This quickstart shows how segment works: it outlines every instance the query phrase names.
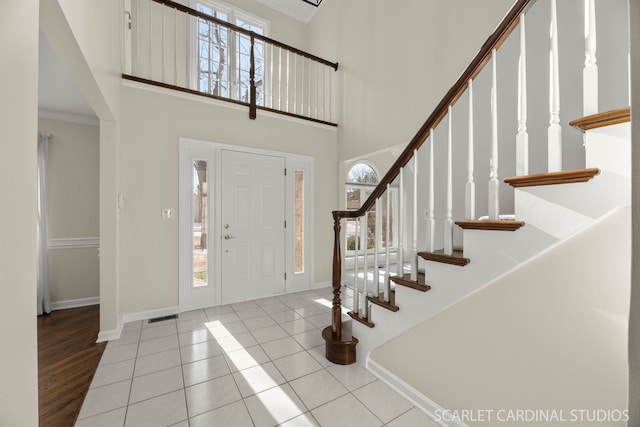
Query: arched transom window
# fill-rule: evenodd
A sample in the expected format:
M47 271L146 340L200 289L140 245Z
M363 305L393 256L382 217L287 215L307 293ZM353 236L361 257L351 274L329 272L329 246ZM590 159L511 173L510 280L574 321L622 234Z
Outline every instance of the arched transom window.
M372 166L363 162L357 162L347 172L345 183L346 199L346 206L347 210L358 210L370 195L375 188L379 181L378 175ZM386 197L382 197L379 201L379 206L378 210L381 214L381 221L378 234L376 237L376 214L375 209L371 209L368 213L367 217L366 238L368 250L373 250L376 240L379 248L386 248L386 229L387 225L386 206ZM359 250L364 251L364 244L360 244L360 239L356 239L356 223L355 219L347 220L345 236L346 238L345 247L347 251L347 255L353 255L357 245ZM396 193L395 188L391 188L391 214L390 219L391 225L390 242L392 248L394 240L393 225L394 219L393 215L396 197ZM365 230L360 230L363 243Z

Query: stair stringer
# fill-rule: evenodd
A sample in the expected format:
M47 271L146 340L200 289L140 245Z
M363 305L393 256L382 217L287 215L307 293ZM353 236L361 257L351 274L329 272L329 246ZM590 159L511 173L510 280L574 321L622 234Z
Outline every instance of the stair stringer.
M628 178L611 172L603 172L589 182L535 187L516 188L515 209L517 219L525 221L525 226L515 232L475 230L464 230L464 255L472 260L467 266L461 267L429 261L420 260L420 266L424 267L431 290L423 294L402 286L396 286L396 303L401 309L397 312L391 312L372 304L369 320L375 323L375 328L369 328L354 322L353 333L359 339L358 362L363 363L371 350L448 307L466 298L500 276L522 264L561 241L583 230L616 208L630 204L630 183ZM539 211L553 205L555 211L544 213Z

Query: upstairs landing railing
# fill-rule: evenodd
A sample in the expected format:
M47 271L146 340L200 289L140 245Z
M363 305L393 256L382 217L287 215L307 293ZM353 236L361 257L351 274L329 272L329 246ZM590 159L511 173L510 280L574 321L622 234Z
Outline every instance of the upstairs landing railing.
M197 10L170 0L125 0L124 79L135 81L229 102L248 107L250 119L256 119L257 110L268 111L337 127L336 102L336 78L337 64L268 37L247 19L235 21L238 25L204 12L212 12L206 7Z
M391 293L391 264L395 263L397 275L416 285L424 284L424 277L418 272L418 246L420 241L423 251L434 253L439 246L438 254L451 257L455 255L454 232L454 212L464 212L464 219L476 222L480 210L487 213L486 223L500 221L505 217L500 213L499 136L517 127L516 134L511 133L509 144L514 144L515 159L506 159L510 171L515 170L516 175L529 175L531 153L538 159L546 154L547 173L563 171L562 123L560 117L560 66L565 60L559 50L557 0L518 0L480 50L359 209L333 212L334 228L332 326L322 331L327 347L327 358L336 363L346 364L354 362L357 339L343 332L342 317L343 276L341 237L343 221L350 220L356 235L352 306L350 317L372 328L368 299L375 298L384 306L394 308ZM587 115L599 112L598 87L598 65L596 55L596 15L595 0L584 0L577 4L583 5L583 11L576 10L574 17L584 17L584 45L570 47L584 51L582 91L571 98L583 98L582 114ZM513 97L506 109L517 111L516 123L505 125L498 115L498 91L506 86L498 76L498 52L512 36L509 49L517 55L511 81L518 81L510 87ZM526 91L535 82L535 105L540 108L544 95L539 86L544 79L548 85L546 144L529 145L528 110L532 97ZM536 64L526 64L528 51L526 18L535 5L537 19L544 13L548 18L548 38L543 52L533 52L538 60ZM455 165L465 170L463 206L454 204L454 143L453 132L464 128L465 142L456 152L467 154L462 168L460 155ZM390 260L389 237L378 237L392 229L389 212L385 215L387 223L382 225L381 208L389 209L391 185L398 187L397 222L397 261ZM489 168L481 172L481 176L488 176L487 187L481 191L487 196L487 207L476 210L476 154L481 148L489 157ZM476 141L478 125L474 120L479 114L484 118L485 146ZM425 208L426 234L418 235L419 199ZM477 92L486 98L479 99L474 92L475 82L491 89ZM463 108L454 108L459 100L465 98L469 111L462 115ZM368 263L369 253L366 249L373 241L374 263ZM456 128L456 114L465 116L463 125ZM540 67L528 81L527 71L532 66ZM444 205L436 206L436 197L444 192ZM409 273L405 275L405 251L410 261ZM445 191L436 192L435 179L439 180ZM434 149L437 143L446 144L446 148L438 152ZM441 212L442 222L436 221L436 212ZM376 216L375 225L370 224L371 213ZM629 46L626 39L621 44L623 49ZM542 132L536 131L536 139L540 139ZM379 250L383 253L381 263L378 256ZM436 176L435 169L445 172ZM401 212L405 206L409 212Z

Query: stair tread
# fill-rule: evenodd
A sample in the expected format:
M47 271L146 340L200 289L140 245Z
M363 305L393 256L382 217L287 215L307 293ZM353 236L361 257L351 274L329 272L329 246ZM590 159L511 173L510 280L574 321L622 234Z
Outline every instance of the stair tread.
M569 125L577 128L583 131L599 128L622 123L629 122L630 120L630 107L626 107L617 109L582 117L569 122Z
M398 285L401 285L407 287L424 292L428 291L431 287L426 284L426 279L424 273L418 273L418 280L414 281L410 279L410 274L406 274L402 276L391 276L391 280Z
M514 231L520 228L525 225L524 221L508 220L467 220L463 221L457 221L454 223L464 229L486 230L501 231Z
M598 168L587 168L568 171L545 173L511 177L504 179L504 182L515 188L522 187L550 185L585 182L588 181L601 172Z
M466 266L470 261L470 259L463 256L463 251L458 249L454 249L452 255L446 255L442 249L431 252L418 252L419 256L426 260L460 266Z
M347 314L354 320L370 328L372 328L376 325L372 322L370 322L368 318L361 317L359 314L352 311L349 311Z
M382 292L378 297L372 296L367 296L367 300L379 306L389 310L395 312L399 311L399 306L395 305L395 291L390 289L389 302L384 301L384 295Z

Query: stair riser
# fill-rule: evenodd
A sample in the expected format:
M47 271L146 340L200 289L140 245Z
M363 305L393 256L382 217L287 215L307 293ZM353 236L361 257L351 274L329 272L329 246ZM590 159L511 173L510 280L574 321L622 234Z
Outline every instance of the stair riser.
M603 171L591 181L586 183L564 184L552 186L528 187L515 189L515 213L517 218L525 221L526 227L533 226L550 235L560 239L567 237L584 228L600 217L616 207L624 206L630 203L630 184L628 178ZM592 196L598 193L598 197Z
M631 177L631 159L629 153L631 152L630 133L630 123L625 123L593 130L586 132L586 150L585 161L586 167L598 167L599 169L627 177Z

